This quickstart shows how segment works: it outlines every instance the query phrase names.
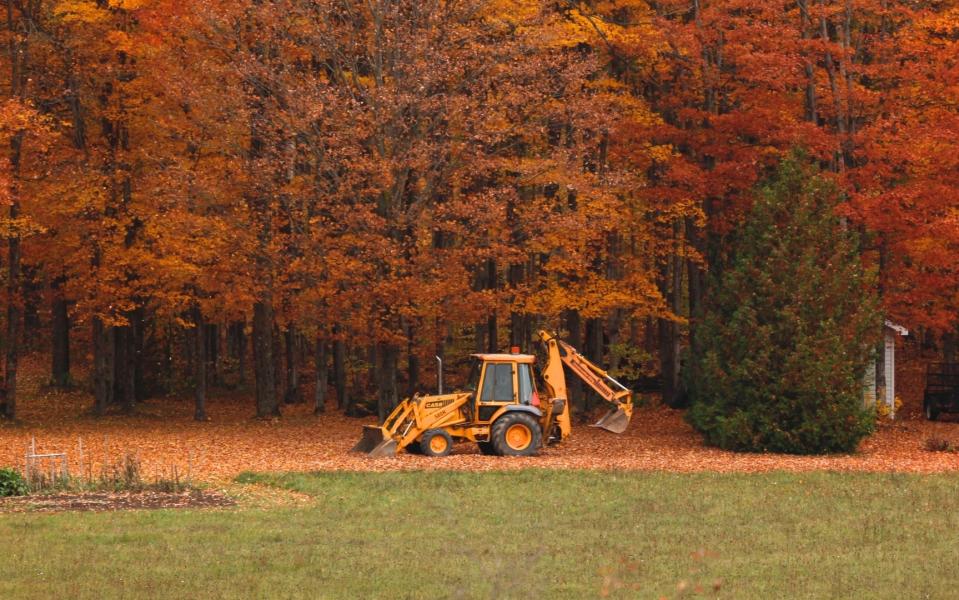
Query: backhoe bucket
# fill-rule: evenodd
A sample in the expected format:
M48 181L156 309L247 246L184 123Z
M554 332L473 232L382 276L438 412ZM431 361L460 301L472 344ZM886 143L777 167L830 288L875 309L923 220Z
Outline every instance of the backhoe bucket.
M364 426L362 439L351 450L365 453L371 457L395 456L397 444L396 441L389 437L382 427L374 426Z
M598 427L617 434L625 431L629 424L631 415L627 414L622 408L618 407L609 412L597 421L593 426Z

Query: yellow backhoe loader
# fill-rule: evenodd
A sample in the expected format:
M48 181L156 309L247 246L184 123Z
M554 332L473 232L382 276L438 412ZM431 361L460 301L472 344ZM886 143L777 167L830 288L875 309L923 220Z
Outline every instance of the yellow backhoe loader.
M526 456L534 454L545 444L564 441L570 435L571 423L563 364L613 406L594 426L619 434L626 430L632 414L632 392L587 359L571 346L541 330L538 335L545 346L548 359L542 374L545 390L537 390L533 369L536 356L516 352L505 354L474 354L472 369L465 390L442 394L442 375L438 395L416 395L401 402L380 426L365 426L361 441L352 449L375 457L395 455L400 450L432 456L444 456L450 454L454 441L471 441L477 443L482 453L507 456Z

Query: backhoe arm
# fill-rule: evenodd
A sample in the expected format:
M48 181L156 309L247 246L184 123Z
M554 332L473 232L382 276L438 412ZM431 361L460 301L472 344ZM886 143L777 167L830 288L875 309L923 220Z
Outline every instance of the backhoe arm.
M562 364L566 366L605 400L613 404L613 408L594 425L616 433L623 433L631 420L632 406L632 392L610 376L607 372L591 362L570 345L558 339L545 331L539 331L539 337L547 347L548 361L544 371L544 378L554 398L560 398L567 402L567 389ZM564 438L568 435L569 425L569 409L556 417Z

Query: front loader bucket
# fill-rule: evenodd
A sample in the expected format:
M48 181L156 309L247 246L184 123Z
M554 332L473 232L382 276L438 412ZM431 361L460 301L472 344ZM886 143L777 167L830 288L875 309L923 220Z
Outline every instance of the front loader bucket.
M396 441L389 437L382 427L374 426L364 426L362 439L351 450L365 453L371 457L395 456L397 444Z
M598 427L617 434L625 431L629 424L631 415L624 411L620 406L610 411L596 422L593 426Z

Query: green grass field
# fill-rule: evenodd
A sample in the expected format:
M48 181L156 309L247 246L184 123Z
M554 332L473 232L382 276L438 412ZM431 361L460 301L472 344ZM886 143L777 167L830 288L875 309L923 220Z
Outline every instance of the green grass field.
M582 598L608 596L615 598L705 597L744 598L956 598L959 594L959 477L814 473L755 475L612 473L533 470L507 473L302 474L245 476L241 480L266 482L315 495L315 504L300 508L0 515L0 598Z

